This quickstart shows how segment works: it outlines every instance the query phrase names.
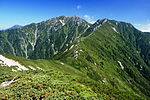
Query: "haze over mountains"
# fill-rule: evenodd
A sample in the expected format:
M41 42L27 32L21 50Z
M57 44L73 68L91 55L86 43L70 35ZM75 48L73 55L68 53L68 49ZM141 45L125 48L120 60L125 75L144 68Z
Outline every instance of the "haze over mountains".
M2 94L7 92L8 96L2 96L5 98L11 98L11 93L15 97L17 94L16 98L23 98L23 95L28 95L27 97L31 99L36 98L36 99L45 98L45 99L49 98L54 97L55 99L59 97L62 99L68 98L69 99L91 99L91 98L96 100L101 99L144 99L150 99L150 33L146 32L142 32L136 29L132 24L124 22L108 19L99 19L93 24L88 23L87 21L76 16L71 17L65 16L61 16L37 23L33 23L20 28L11 29L4 31L0 31L0 54L16 61L22 64L30 70L26 71L19 71L17 66L5 67L9 65L4 64L4 59L0 58L1 62L0 68L3 77L0 77L3 80L9 79L9 77L13 77L17 75L19 79L16 83L12 84L5 88L1 88ZM8 88L19 90L18 84L20 85L22 91L23 89L23 87L28 85L32 87L33 95L27 94L28 89L22 92L22 94L18 92L14 93L11 91L7 91ZM43 96L37 93L37 89L45 91ZM2 69L6 69L8 73L4 73ZM40 75L45 81L38 78ZM33 83L40 87L34 87ZM27 72L31 77L31 78L26 74ZM61 73L61 76L56 73ZM62 79L59 77L65 77ZM48 83L44 82L47 80ZM57 83L60 82L59 86ZM35 68L37 70L32 70ZM32 81L32 77L34 78ZM47 89L47 87L51 87ZM42 70L38 69L41 68Z

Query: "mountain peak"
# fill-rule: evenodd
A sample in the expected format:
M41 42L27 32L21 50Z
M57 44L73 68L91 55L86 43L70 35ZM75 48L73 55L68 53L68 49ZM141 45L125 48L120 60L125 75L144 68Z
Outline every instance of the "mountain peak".
M47 20L48 21L55 20L59 20L72 19L81 19L77 16L57 16L59 17L55 17Z
M73 24L73 23L77 25L85 24L83 25L88 24L90 24L88 22L81 18L76 16L60 16L58 17L52 18L48 20L41 22L42 23L46 23L48 25L54 25L59 26L63 26L67 24Z
M101 20L103 24L109 21L109 19L105 18L103 19L101 19Z
M106 23L110 21L108 18L103 18L105 19L99 19L93 24L95 25L98 26L96 25L101 25Z
M98 19L94 24L94 25L98 26L106 23L111 24L116 26L121 25L125 25L127 27L133 28L134 26L130 23L125 22L121 21L113 20L106 18L102 19Z
M13 29L22 28L24 26L19 25L15 25L11 27L4 30L9 30Z

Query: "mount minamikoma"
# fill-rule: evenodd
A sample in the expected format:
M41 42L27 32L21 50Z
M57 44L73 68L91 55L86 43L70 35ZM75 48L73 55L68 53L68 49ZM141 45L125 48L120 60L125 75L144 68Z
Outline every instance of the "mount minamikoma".
M71 17L61 16L54 18L38 23L34 23L19 28L0 31L0 88L0 98L3 99L75 99L99 100L104 99L105 100L112 99L130 99L128 100L138 99L142 100L150 99L150 33L146 32L142 32L129 23L106 19L98 20L93 24L91 24L84 20L78 17Z

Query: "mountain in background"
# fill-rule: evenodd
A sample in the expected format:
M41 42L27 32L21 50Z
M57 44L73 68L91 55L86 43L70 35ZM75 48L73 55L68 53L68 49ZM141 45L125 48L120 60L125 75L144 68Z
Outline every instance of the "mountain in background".
M24 27L20 25L15 25L9 28L5 29L5 32L7 30L16 29Z
M129 23L106 19L98 20L93 24L91 24L84 20L78 17L72 17L60 16L49 20L38 23L34 23L27 25L22 28L3 31L0 31L0 53L5 54L14 55L12 56L3 55L9 58L13 59L21 63L30 70L21 72L17 68L11 67L3 67L5 64L1 64L2 74L1 80L8 79L17 75L20 80L16 83L9 86L12 90L16 89L19 90L18 84L21 88L23 94L36 99L43 98L49 98L53 97L56 99L57 97L55 94L60 94L57 96L64 99L66 98L71 99L107 99L149 99L150 97L150 33L146 32L142 32ZM31 97L27 94L28 88L25 92L22 87L30 85L33 89L32 91L33 95ZM42 94L37 94L37 88L41 91L45 91L43 97ZM8 95L17 95L9 90ZM2 88L2 91L6 92L8 88ZM22 97L21 93L17 92L18 96ZM38 71L38 67L42 69L42 71ZM18 72L11 72L15 69ZM32 84L35 84L40 87L36 87ZM9 73L8 75L4 72L7 71ZM44 80L37 77L41 76ZM4 63L3 59L1 58L2 63ZM37 59L35 60L28 60L30 59ZM50 83L52 85L48 88ZM35 66L33 68L29 66ZM62 79L59 77L65 77ZM49 83L46 83L46 79ZM28 73L31 77L29 78ZM49 81L47 80L52 77ZM6 68L6 70L2 70ZM35 68L36 70L32 70ZM18 58L23 57L25 58Z

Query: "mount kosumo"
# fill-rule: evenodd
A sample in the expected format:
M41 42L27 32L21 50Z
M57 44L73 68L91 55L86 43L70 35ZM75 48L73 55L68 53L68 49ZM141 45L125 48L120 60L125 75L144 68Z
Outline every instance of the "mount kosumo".
M129 23L106 19L98 20L93 24L91 24L84 20L78 17L71 17L62 16L54 18L38 23L32 23L32 24L17 28L3 31L0 31L0 75L1 83L7 80L13 79L13 77L18 79L8 86L0 88L0 98L5 99L18 99L22 98L27 99L73 99L85 99L89 100L110 99L131 100L135 99L146 100L150 99L150 33L146 32L142 32ZM13 60L19 64L13 65L9 65L6 61L6 59ZM20 64L28 70L19 69L21 65L17 65ZM14 91L21 91L19 92L12 92Z

